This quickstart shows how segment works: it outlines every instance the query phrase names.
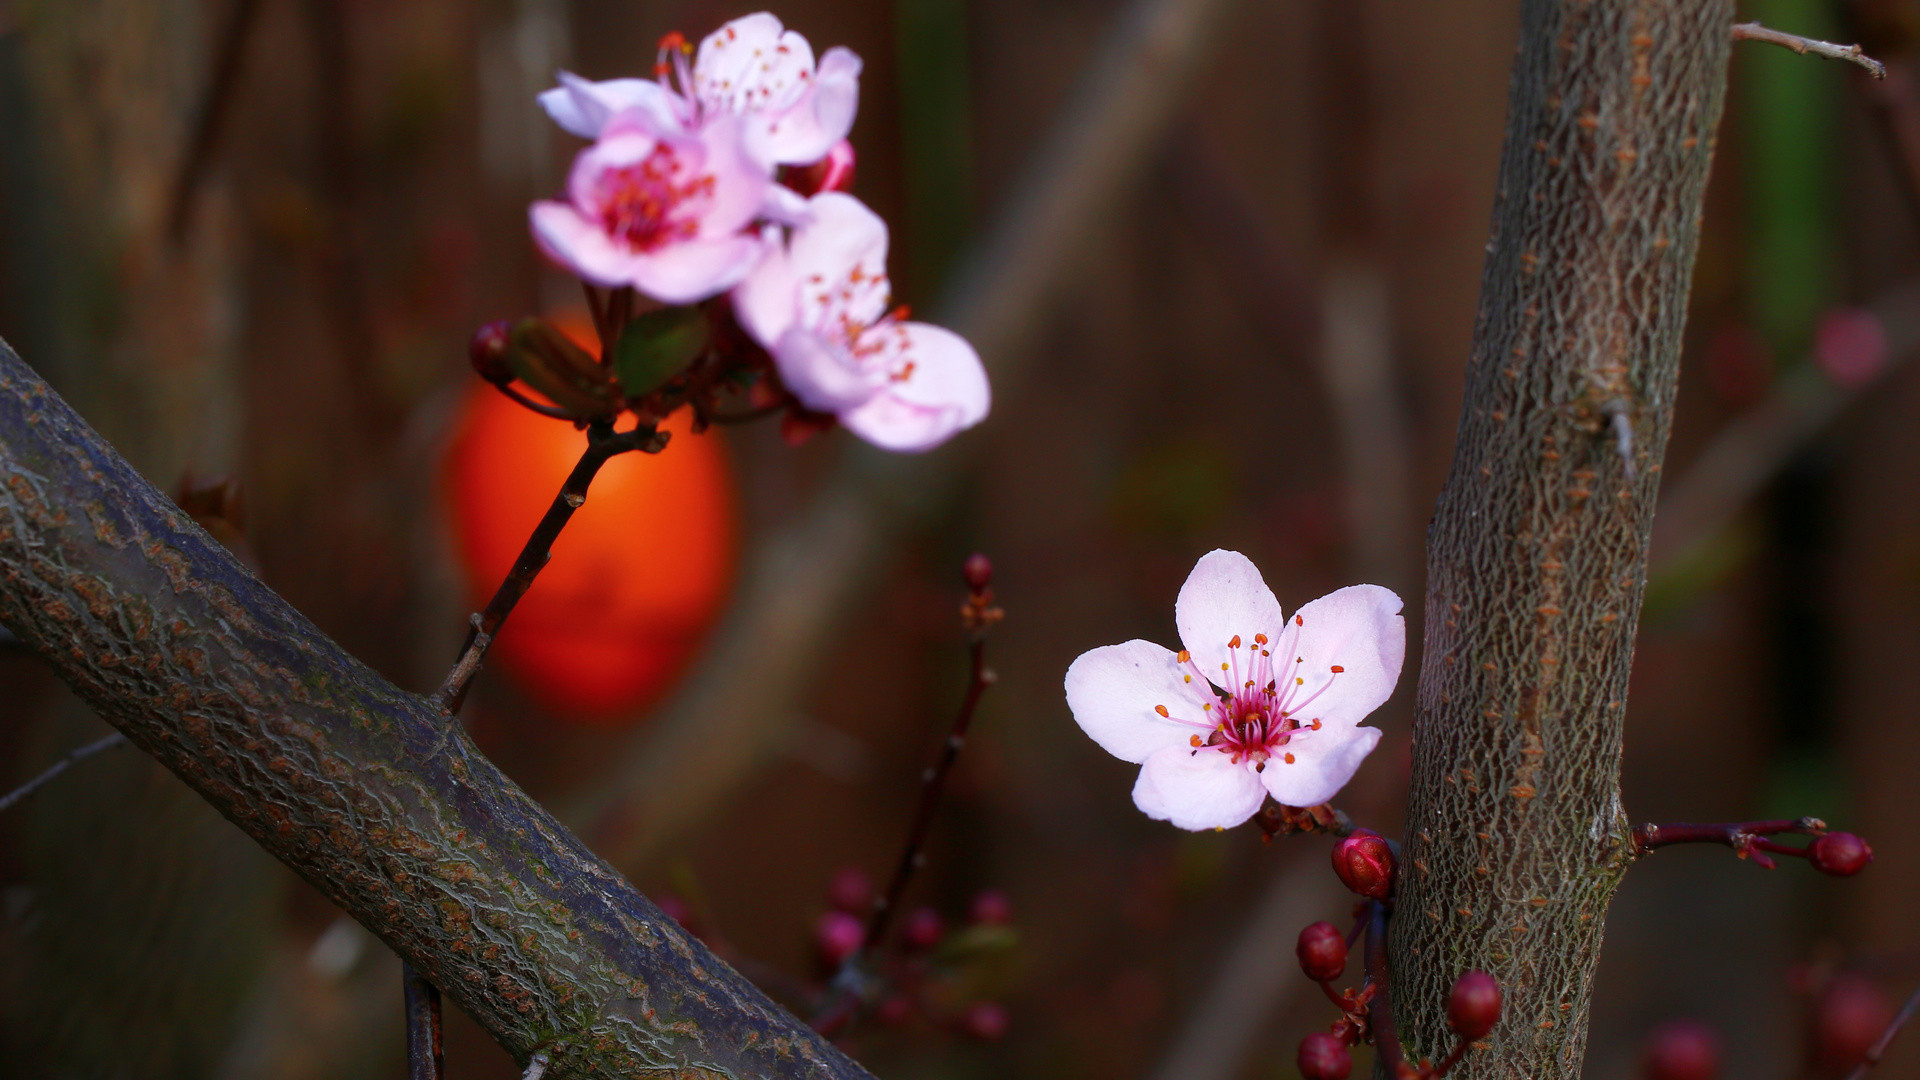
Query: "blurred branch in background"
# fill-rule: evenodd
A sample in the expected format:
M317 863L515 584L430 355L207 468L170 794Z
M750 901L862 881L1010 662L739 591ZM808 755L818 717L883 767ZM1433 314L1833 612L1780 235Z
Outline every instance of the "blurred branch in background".
M24 784L0 797L0 812L8 809L32 795L37 790L75 765L99 753L125 743L125 736L116 732L84 745L70 752Z
M167 240L177 247L185 241L191 222L200 184L207 171L235 99L247 47L261 7L260 0L235 0L219 42L212 76L197 110L191 135L173 183L166 227Z
M737 601L715 642L670 707L639 735L599 789L577 799L563 816L582 825L597 850L619 865L633 866L686 825L702 818L782 748L798 718L795 705L832 649L834 631L860 596L880 578L900 535L934 521L959 487L978 442L925 458L900 459L852 446L807 511L763 541L747 560ZM1002 399L1017 391L1024 350L1090 234L1146 170L1235 0L1134 0L1119 17L1019 187L938 305L939 319L969 339L985 358Z
M1849 405L1920 348L1920 281L1908 281L1888 289L1865 307L1864 316L1872 322L1857 324L1864 335L1861 377L1847 385L1835 380L1833 356L1801 363L1779 379L1765 399L1723 427L1679 479L1667 486L1656 518L1649 564L1653 575L1682 571L1797 453L1818 436Z

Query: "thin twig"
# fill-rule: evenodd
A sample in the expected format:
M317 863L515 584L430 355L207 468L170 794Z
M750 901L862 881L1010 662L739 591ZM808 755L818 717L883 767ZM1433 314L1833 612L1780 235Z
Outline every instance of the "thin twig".
M1709 843L1729 846L1740 858L1749 858L1758 865L1771 869L1776 864L1764 853L1771 852L1801 857L1808 857L1808 849L1786 846L1764 839L1772 835L1789 834L1820 836L1827 832L1827 825L1818 818L1804 817L1799 819L1707 824L1643 824L1632 829L1635 856L1640 856L1658 848L1686 843Z
M523 1080L541 1080L545 1075L549 1062L549 1057L546 1051L540 1051L533 1054L523 1075Z
M1849 62L1860 66L1877 79L1886 78L1886 70L1883 64L1867 56L1859 45L1841 45L1812 39L1767 28L1756 22L1733 25L1732 34L1734 41L1750 40L1783 46L1803 55L1809 53L1825 58Z
M648 425L625 432L615 432L610 421L597 421L587 429L588 445L541 521L523 547L522 552L484 610L472 617L469 632L456 663L432 698L441 711L450 717L458 712L487 649L509 615L551 557L551 547L576 510L584 504L590 484L603 465L614 456L631 451L658 452L666 446L667 436Z
M0 797L0 811L4 811L24 800L40 788L75 764L108 749L123 744L127 741L125 735L117 731L72 751L23 785Z
M1910 1021L1920 1007L1920 989L1916 989L1899 1012L1868 1051L1862 1060L1845 1080L1863 1080L1880 1061L1888 1046L1904 1025Z
M440 992L409 964L403 963L403 985L408 1059L407 1080L441 1080L444 1074L444 1060L442 1046L442 1004Z
M210 162L239 83L246 46L261 6L258 0L235 0L218 49L213 75L196 116L194 130L172 186L166 235L170 243L177 246L184 242L190 224L200 182Z
M886 891L875 899L860 947L847 957L833 980L831 997L813 1022L814 1029L828 1035L851 1019L858 1005L860 964L879 950L911 878L926 862L923 850L939 804L985 689L997 680L993 671L985 666L984 649L988 630L1000 617L1000 609L993 607L990 584L984 576L975 580L963 613L971 632L969 641L970 679L958 714L935 763L924 772L921 798L902 851Z
M1416 1075L1406 1060L1395 1029L1392 1012L1387 949L1387 908L1378 901L1369 901L1365 959L1366 976L1374 991L1368 1006L1369 1029L1378 1055L1385 1063L1388 1076L1395 1079Z

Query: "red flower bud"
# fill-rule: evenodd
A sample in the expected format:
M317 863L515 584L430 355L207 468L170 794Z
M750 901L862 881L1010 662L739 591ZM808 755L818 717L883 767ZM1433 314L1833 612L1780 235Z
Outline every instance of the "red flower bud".
M1339 977L1344 971L1348 957L1348 949L1343 936L1331 923L1320 921L1305 927L1299 935L1296 950L1302 969L1308 977L1318 982L1329 982Z
M506 359L510 344L511 325L505 321L496 321L485 324L474 333L469 346L469 358L474 371L487 382L500 386L510 384L516 377Z
M994 1002L979 1002L970 1007L964 1015L961 1026L964 1033L975 1039L983 1041L997 1041L1005 1035L1010 1023L1008 1014L1004 1007Z
M1683 1019L1665 1023L1649 1037L1642 1059L1643 1080L1713 1080L1719 1074L1720 1050L1718 1037L1712 1028L1697 1020Z
M963 566L963 577L967 585L976 592L986 589L991 583L993 570L992 563L986 555L976 552L967 558Z
M1499 1020L1502 1008L1502 993L1498 981L1488 973L1476 970L1465 973L1456 981L1449 995L1447 1010L1449 1024L1462 1038L1470 1041L1482 1038L1490 1032Z
M922 907L913 911L905 921L903 929L904 941L908 948L918 951L930 950L938 945L944 934L944 923L938 912L929 907Z
M815 926L815 945L820 956L830 967L839 965L860 948L864 938L864 928L860 921L847 913L839 911L829 911L821 916Z
M1346 1080L1352 1069L1351 1053L1343 1041L1329 1033L1317 1032L1306 1036L1300 1043L1296 1065L1305 1080Z
M1871 848L1863 839L1853 834L1842 832L1831 832L1816 838L1808 849L1808 859L1813 867L1823 873L1843 877L1858 874L1874 857Z
M1011 923L1013 916L1011 901L1006 893L998 889L984 891L976 895L972 901L969 912L969 921L975 924L992 925L1005 925Z
M871 907L873 891L871 881L865 871L857 867L845 867L836 873L828 887L828 900L832 907L851 914L863 914Z
M1892 1003L1875 983L1858 974L1842 973L1828 982L1815 1006L1813 1039L1815 1055L1826 1068L1835 1072L1851 1068L1859 1062L1892 1020L1895 1011Z
M1384 838L1370 830L1356 829L1353 834L1341 840L1332 851L1333 870L1348 888L1357 894L1384 901L1391 891L1395 866L1392 850Z
M836 144L818 161L810 165L782 167L779 174L779 182L804 196L809 196L828 191L849 191L854 180L856 156L850 141L842 140Z

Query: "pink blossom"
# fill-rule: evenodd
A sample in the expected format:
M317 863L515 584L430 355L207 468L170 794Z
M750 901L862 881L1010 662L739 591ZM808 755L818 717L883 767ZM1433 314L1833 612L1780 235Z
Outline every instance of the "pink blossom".
M635 105L613 115L601 128L597 142L578 154L569 177L567 201L537 201L530 210L531 229L544 253L583 279L604 287L631 286L667 304L691 303L726 291L744 278L766 252L766 242L747 226L774 210L777 197L769 173L746 154L738 119L723 116L690 130L674 119Z
M1216 550L1199 559L1176 601L1176 624L1185 649L1175 652L1141 639L1096 649L1077 657L1064 678L1068 704L1081 728L1110 754L1143 766L1133 791L1134 802L1147 815L1189 830L1231 827L1251 818L1269 794L1282 805L1305 807L1326 803L1345 785L1382 736L1379 728L1358 726L1392 694L1404 659L1405 637L1401 598L1381 586L1353 585L1311 602L1288 620L1251 560L1236 552Z
M748 153L765 166L810 164L821 159L850 132L858 104L859 56L840 46L829 50L817 63L806 37L783 28L779 18L764 12L732 20L704 39L689 67L682 40L676 33L663 40L657 81L628 78L593 82L562 72L561 86L540 95L541 104L561 127L585 138L599 138L610 118L632 109L676 117L689 128L719 115L739 116ZM666 81L669 74L677 75L678 90Z
M785 386L810 410L834 414L851 432L884 449L909 452L929 449L984 418L990 408L990 390L984 368L972 347L958 335L939 327L905 320L903 310L889 311L890 287L885 268L889 232L881 219L851 195L826 191L805 202L805 222L793 228L784 247L777 246L732 294L740 324L771 353Z

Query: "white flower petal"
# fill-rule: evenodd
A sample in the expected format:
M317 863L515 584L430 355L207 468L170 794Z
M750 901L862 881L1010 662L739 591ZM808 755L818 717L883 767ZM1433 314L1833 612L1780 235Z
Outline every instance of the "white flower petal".
M663 246L659 251L634 256L629 282L640 291L667 304L690 304L727 291L746 277L768 250L757 234L738 234L716 239L696 239Z
M778 230L768 226L762 233L769 250L766 256L732 293L732 302L737 320L750 337L764 347L772 349L795 323L799 310L798 283L794 276L788 253L780 242Z
M1150 817L1193 831L1231 827L1241 824L1258 811L1267 793L1248 764L1231 762L1230 756L1214 748L1194 749L1176 746L1155 752L1145 761L1133 791L1135 805Z
M806 325L794 323L769 348L783 383L806 408L819 412L839 413L865 403L881 389L885 381L885 372L866 368L840 344L821 335Z
M561 86L542 92L538 97L539 103L556 123L566 131L585 138L597 139L614 114L637 109L663 119L673 119L676 115L672 93L653 80L626 78L594 82L562 70L557 76Z
M807 200L811 220L793 230L789 243L793 271L805 294L802 308L815 326L830 313L836 323L841 315L859 326L870 324L885 314L889 300L886 269L889 239L886 222L850 194L826 191Z
M1281 673L1291 668L1302 683L1282 691L1281 707L1303 726L1318 718L1326 725L1351 728L1386 702L1392 694L1402 668L1406 645L1402 600L1392 591L1373 584L1345 587L1303 606L1295 615L1301 624L1289 627L1281 642L1289 647L1289 666L1275 665Z
M1068 704L1078 725L1101 747L1122 760L1141 763L1158 750L1183 746L1202 729L1158 715L1156 706L1166 707L1173 716L1203 724L1202 696L1211 697L1206 688L1184 683L1173 652L1154 643L1136 639L1122 644L1097 648L1082 654L1068 668L1064 684Z
M1281 747L1259 775L1266 791L1284 805L1296 807L1316 806L1328 802L1352 777L1365 757L1379 742L1383 732L1375 727L1324 727L1320 730L1308 733ZM1284 759L1289 752L1295 758L1291 764Z
M962 337L940 327L909 321L896 329L904 335L906 344L895 364L912 364L900 370L904 377L892 378L867 401L839 414L842 422L852 433L881 448L898 452L918 452L933 448L957 433L980 422L987 414L992 399L986 373L976 353ZM895 332L882 327L874 333Z
M795 97L785 108L763 112L748 142L759 157L774 164L808 165L818 161L850 132L858 105L858 81L863 65L858 56L841 46L827 51L806 92Z
M1245 647L1250 647L1256 633L1276 638L1284 622L1281 607L1252 562L1239 552L1216 549L1201 558L1183 585L1176 601L1175 621L1183 644L1192 654L1201 671L1216 682L1221 682L1221 665L1229 660L1228 642L1238 635Z

